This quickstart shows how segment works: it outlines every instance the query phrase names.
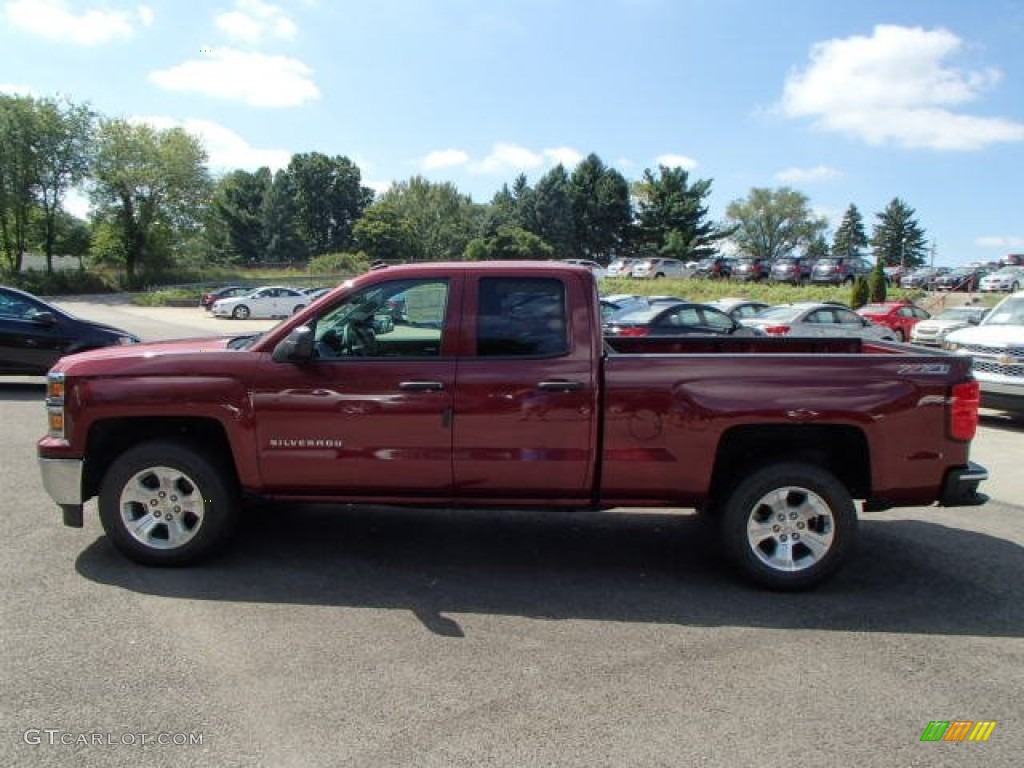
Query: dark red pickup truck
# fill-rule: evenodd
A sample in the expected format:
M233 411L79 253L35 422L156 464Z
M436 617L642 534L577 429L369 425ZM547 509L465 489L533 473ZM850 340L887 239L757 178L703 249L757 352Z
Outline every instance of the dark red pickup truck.
M857 527L856 499L869 511L893 506L974 505L985 500L976 490L987 472L968 460L980 396L967 359L886 342L837 339L699 337L604 339L594 277L586 268L558 264L495 262L392 267L364 273L263 335L110 348L64 358L48 373L48 434L37 445L44 485L71 526L82 526L84 502L97 495L99 515L109 539L130 559L151 565L192 563L225 541L247 497L408 505L587 509L629 506L693 508L720 518L725 549L742 570L763 585L781 589L811 586L832 573L849 552Z

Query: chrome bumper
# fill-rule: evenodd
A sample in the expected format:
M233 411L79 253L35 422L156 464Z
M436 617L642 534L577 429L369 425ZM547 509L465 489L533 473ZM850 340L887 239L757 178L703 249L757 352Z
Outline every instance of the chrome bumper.
M56 459L38 458L44 488L55 503L59 505L63 512L64 524L73 527L82 527L82 509L84 502L82 495L82 485L83 463L82 459Z

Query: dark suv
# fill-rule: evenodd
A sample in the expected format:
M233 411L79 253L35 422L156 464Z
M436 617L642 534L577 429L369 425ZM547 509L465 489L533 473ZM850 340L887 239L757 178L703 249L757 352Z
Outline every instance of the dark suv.
M779 257L772 262L768 277L770 281L790 283L796 285L806 282L810 279L812 267L812 261L804 257L791 256L793 257Z
M812 269L810 279L811 283L839 285L854 283L858 277L869 277L873 269L873 265L868 261L860 257L824 257L817 261Z
M728 278L732 276L733 262L725 257L711 257L703 259L699 262L693 274L693 277L713 279Z
M763 258L745 257L737 260L732 270L732 278L739 281L747 281L754 282L765 280L768 276L770 268L770 262Z

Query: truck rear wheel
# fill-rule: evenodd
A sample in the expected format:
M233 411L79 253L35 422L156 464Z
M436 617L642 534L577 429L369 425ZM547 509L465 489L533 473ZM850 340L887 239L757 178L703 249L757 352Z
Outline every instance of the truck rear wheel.
M197 450L183 443L168 441L154 441L131 448L116 459L104 477L99 496L99 515L106 534L116 548L131 560L145 565L178 566L197 562L221 545L230 533L238 511L237 494L225 478L226 474Z
M830 472L812 464L797 462L781 462L761 468L739 483L721 508L723 543L730 558L748 577L761 586L779 590L794 590L812 588L830 576L844 561L856 538L857 516L853 501L846 489Z

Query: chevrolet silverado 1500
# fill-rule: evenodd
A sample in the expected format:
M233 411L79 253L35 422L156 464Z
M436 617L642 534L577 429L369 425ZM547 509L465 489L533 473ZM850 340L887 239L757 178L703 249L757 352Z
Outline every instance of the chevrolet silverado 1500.
M197 561L225 541L249 497L326 502L582 509L634 506L691 508L719 518L725 550L742 571L762 585L783 589L808 588L831 574L848 555L858 527L857 499L865 511L901 506L978 504L985 470L968 459L980 395L968 359L884 341L761 337L603 338L595 278L585 267L529 262L466 263L388 267L360 275L263 335L156 343L93 351L59 360L48 375L48 433L37 446L44 485L71 526L83 526L83 503L98 496L98 515L110 540L126 556L145 565L181 565Z

